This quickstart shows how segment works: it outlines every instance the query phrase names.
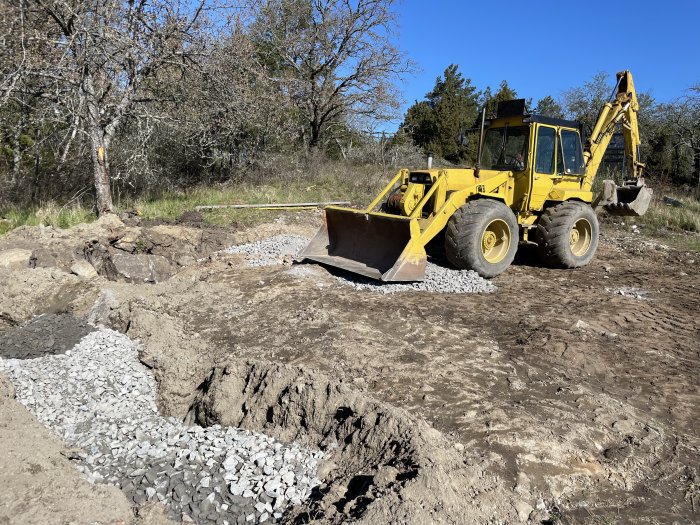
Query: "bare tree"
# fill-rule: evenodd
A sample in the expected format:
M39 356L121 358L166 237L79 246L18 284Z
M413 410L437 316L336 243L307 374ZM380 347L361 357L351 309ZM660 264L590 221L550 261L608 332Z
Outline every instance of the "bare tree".
M672 132L675 139L676 147L681 148L686 150L692 160L693 166L693 174L696 184L700 185L700 84L691 88L686 96L669 107L668 113L672 123Z
M346 116L361 116L373 119L382 120L395 116L399 106L393 82L412 69L412 64L406 60L389 39L395 24L395 18L392 8L395 0L269 0L263 5L254 28L254 36L273 76L280 82L282 93L292 98L300 110L309 147L314 148L322 145L331 126L344 123Z
M581 122L586 130L590 132L593 128L597 119L598 114L604 103L608 101L613 90L613 86L610 82L610 74L603 72L599 72L581 86L569 89L563 92L562 99L566 116L573 118Z
M75 137L76 133L84 133L90 141L98 214L111 213L113 209L110 181L109 158L110 146L118 128L140 105L158 100L158 78L165 72L182 71L192 66L204 50L211 18L206 15L215 7L206 0L189 1L185 0L21 0L21 5L27 2L34 16L45 21L48 32L35 31L30 40L32 44L27 52L35 54L23 71L26 76L34 79L31 88L36 94L50 101L69 115L72 128L70 136ZM72 141L67 140L63 158L67 155Z

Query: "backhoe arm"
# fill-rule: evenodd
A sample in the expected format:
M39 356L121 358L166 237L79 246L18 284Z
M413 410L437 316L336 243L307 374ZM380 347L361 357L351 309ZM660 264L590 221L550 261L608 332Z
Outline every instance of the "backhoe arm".
M602 160L611 140L617 124L621 123L624 137L627 172L627 183L642 185L641 177L644 166L640 161L639 153L640 139L637 114L639 107L632 76L629 70L617 73L617 86L614 98L603 106L584 151L585 170L584 189L590 190L592 186Z

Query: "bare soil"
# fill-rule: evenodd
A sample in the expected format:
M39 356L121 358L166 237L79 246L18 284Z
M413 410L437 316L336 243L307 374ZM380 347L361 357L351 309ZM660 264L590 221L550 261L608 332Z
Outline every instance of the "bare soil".
M695 254L678 251L634 235L606 229L596 259L586 268L566 271L540 267L525 248L509 270L492 281L499 288L492 294L434 294L415 292L386 295L345 287L323 268L285 264L246 269L240 255L211 255L213 247L233 242L246 242L280 233L312 235L315 225L271 224L239 232L218 228L193 236L192 229L131 227L122 248L116 247L124 227L114 224L73 230L47 240L47 230L29 229L0 238L0 251L17 245L38 251L35 268L1 270L0 333L43 313L69 313L107 324L145 342L142 359L157 374L161 411L193 422L234 424L322 447L329 453L321 473L325 482L310 503L288 514L288 522L347 523L691 523L700 521L700 381L700 267ZM132 284L99 277L87 280L65 272L86 242L97 241L110 250L145 246L138 239L152 241L151 251L172 261L172 278L157 284ZM180 265L183 254L205 259Z

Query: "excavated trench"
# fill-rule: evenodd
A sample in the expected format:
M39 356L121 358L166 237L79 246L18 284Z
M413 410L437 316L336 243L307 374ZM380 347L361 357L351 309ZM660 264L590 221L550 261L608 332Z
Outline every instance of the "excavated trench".
M359 519L371 503L390 492L398 493L407 481L416 479L420 468L416 454L416 423L408 415L369 399L344 385L318 375L312 375L299 368L256 362L244 362L215 368L199 388L196 400L188 414L188 419L204 426L217 424L257 430L286 442L297 442L306 446L327 451L328 456L319 473L325 478L324 485L314 492L310 501L302 509L293 509L290 522L306 523L311 517L328 519L339 513Z
M156 408L156 392L160 387L143 363L140 346L118 332L93 326L70 316L43 316L0 336L0 367L14 383L18 400L68 444L80 450L72 459L91 483L109 483L120 487L136 506L160 500L174 519L192 519L198 523L233 523L275 521L289 523L385 522L390 518L396 522L460 522L466 498L472 497L476 478L482 490L500 490L500 485L467 459L468 454L423 421L405 411L373 399L349 385L304 368L257 361L230 360L211 368L194 393L187 414L164 414ZM48 329L55 335L46 343L41 341ZM161 371L174 375L184 371L176 369ZM489 508L482 516L485 520L494 510ZM477 519L482 510L473 509Z
M233 361L213 368L199 387L186 419L201 425L228 425L261 432L285 442L294 442L325 453L317 473L322 482L302 506L291 508L284 518L287 523L337 523L349 521L366 523L393 522L434 523L487 522L497 517L508 520L518 520L512 508L499 508L496 502L503 488L498 480L485 472L478 459L420 419L405 411L373 399L348 385L303 368L255 361ZM473 509L465 510L464 501L474 500Z

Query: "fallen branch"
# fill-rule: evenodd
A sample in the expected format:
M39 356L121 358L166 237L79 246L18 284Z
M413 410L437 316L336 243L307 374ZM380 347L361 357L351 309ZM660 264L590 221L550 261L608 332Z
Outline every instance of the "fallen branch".
M195 209L197 211L228 208L231 209L293 209L311 209L331 205L348 205L351 203L347 201L335 201L331 202L319 202L297 203L264 204L242 204L220 205L216 205L196 206Z

